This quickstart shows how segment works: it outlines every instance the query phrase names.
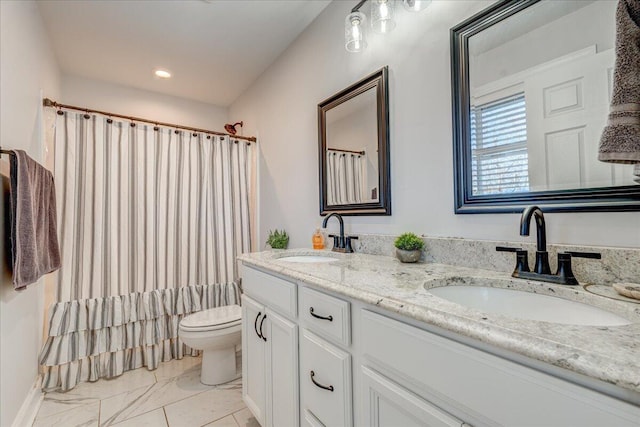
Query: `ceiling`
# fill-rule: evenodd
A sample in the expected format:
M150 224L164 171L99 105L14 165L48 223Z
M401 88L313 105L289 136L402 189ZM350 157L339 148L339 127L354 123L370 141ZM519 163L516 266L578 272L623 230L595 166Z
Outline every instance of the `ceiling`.
M469 48L472 55L479 55L513 40L523 35L561 18L566 15L574 12L593 3L596 0L566 0L562 1L550 0L540 2L528 7L524 10L470 37L469 42Z
M151 0L40 0L38 4L62 72L223 106L231 104L286 48L316 17L331 0ZM158 67L171 71L173 78L166 80L155 77L152 72Z

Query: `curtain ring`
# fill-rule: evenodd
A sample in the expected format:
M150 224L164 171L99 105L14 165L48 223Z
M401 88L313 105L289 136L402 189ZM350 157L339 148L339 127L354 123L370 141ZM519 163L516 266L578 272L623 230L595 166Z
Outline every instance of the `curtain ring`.
M131 127L135 127L137 125L133 122L131 122L130 125Z
M87 110L85 110L85 114L82 116L86 119L90 119L92 117L89 115L89 111Z
M175 129L174 132L175 134L179 134L179 130L177 129Z
M207 139L211 139L211 135L207 135L206 137Z
M159 131L159 127L157 123L154 125L154 126L153 130L155 131Z
M197 137L197 133L195 131L192 135L193 137Z

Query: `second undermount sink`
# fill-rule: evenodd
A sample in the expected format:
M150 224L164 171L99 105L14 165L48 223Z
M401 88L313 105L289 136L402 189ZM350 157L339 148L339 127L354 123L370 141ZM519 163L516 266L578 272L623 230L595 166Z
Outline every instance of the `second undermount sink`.
M338 261L339 259L326 256L312 255L297 255L295 256L287 256L279 258L278 257L278 261L282 261L296 263L326 263Z
M530 292L484 286L442 286L426 290L436 296L464 306L485 312L503 315L521 319L533 320L572 325L608 326L619 326L631 324L629 320L617 315L593 306L578 302L550 296L537 294Z

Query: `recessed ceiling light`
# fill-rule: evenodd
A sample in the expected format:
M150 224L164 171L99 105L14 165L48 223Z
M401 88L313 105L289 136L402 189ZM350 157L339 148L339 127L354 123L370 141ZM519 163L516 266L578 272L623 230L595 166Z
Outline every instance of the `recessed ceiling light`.
M167 79L171 77L172 76L170 72L166 70L160 69L156 69L154 72L155 75L160 78Z

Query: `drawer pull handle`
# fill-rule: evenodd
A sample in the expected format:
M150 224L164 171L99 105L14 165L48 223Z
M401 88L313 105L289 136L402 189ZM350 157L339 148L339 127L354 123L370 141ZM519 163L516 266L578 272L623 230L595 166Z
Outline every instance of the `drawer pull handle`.
M266 342L267 340L266 336L264 335L263 330L264 322L267 317L267 314L265 313L260 323L260 335L262 339Z
M309 310L311 315L316 318L324 320L333 321L333 317L330 315L326 317L318 315L314 313L314 308L312 307L311 306Z
M259 312L256 317L254 324L254 330L259 338L263 338L263 337L258 330L257 324L258 322L258 320L262 313L260 312Z
M315 375L314 371L310 371L310 374L311 380L313 383L315 385L320 388L333 392L334 391L334 387L332 385L326 386L322 385L315 381L314 377Z

